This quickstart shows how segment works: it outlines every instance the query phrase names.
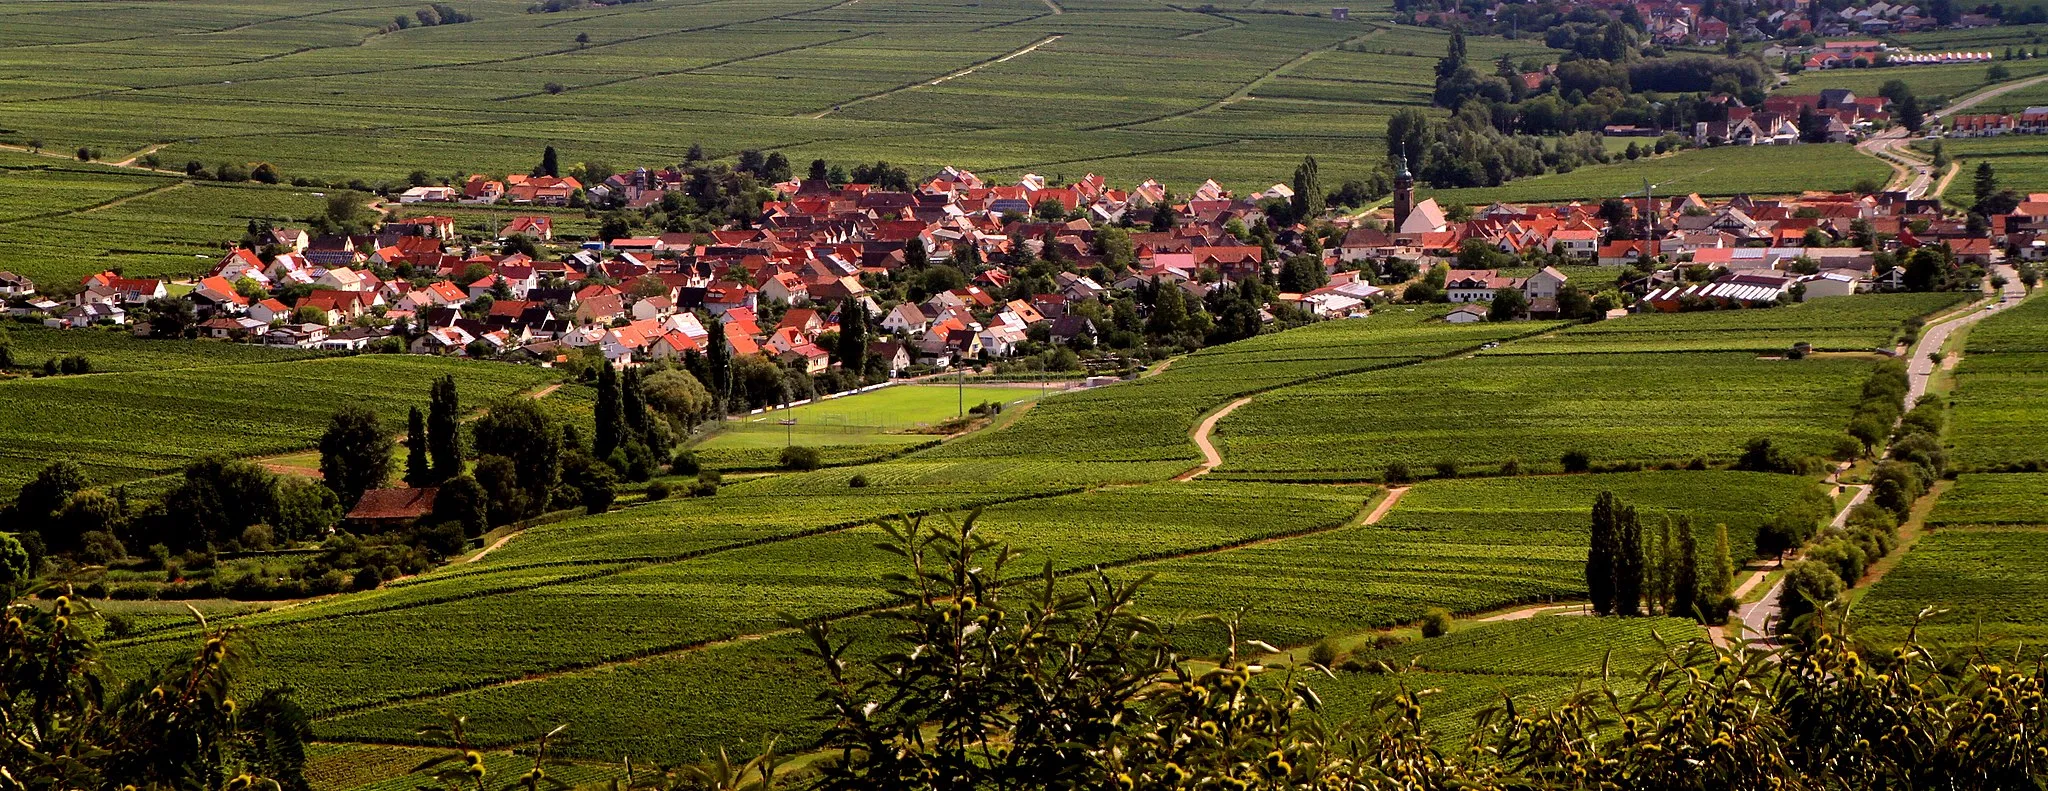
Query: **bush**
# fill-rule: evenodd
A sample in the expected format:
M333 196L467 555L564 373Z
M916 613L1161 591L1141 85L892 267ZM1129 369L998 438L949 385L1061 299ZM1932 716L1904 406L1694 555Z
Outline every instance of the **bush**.
M1444 636L1452 631L1454 622L1452 616L1447 610L1440 608L1430 608L1424 615L1419 624L1422 635L1426 638L1434 638Z
M1388 464L1383 476L1384 482L1390 484L1404 484L1411 483L1414 479L1413 474L1405 464L1396 462Z
M692 450L685 449L677 452L671 461L669 467L669 472L674 475L689 476L697 475L701 469L699 461Z
M371 590L380 586L384 579L379 568L372 566L364 566L356 571L353 578L353 589L359 591Z
M848 484L850 488L865 488L869 486L869 482L865 475L857 473L849 479Z
M1312 645L1308 656L1309 660L1315 664L1326 668L1334 666L1340 656L1340 652L1333 639L1326 638Z
M1590 455L1582 450L1572 450L1563 454L1560 459L1563 470L1569 473L1582 473L1588 471L1591 465Z
M1515 476L1521 474L1521 464L1518 458L1510 458L1501 464L1500 469L1500 474L1504 476Z
M809 471L818 469L822 464L821 457L817 449L805 446L786 446L780 454L780 465L783 469L797 471Z
M1435 462L1434 467L1437 477L1444 478L1453 478L1457 476L1459 468L1458 464L1455 460L1445 459Z
M650 484L645 491L644 498L647 501L656 501L663 500L670 496L672 492L671 486L667 482L657 481Z

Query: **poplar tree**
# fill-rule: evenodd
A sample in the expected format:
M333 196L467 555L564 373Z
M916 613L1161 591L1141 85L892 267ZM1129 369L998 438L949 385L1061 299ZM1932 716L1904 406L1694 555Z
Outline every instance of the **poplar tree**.
M730 391L730 348L724 335L722 319L713 318L707 326L708 344L705 355L709 376L708 384L711 392L713 411L721 417L726 413Z
M1620 505L1616 510L1616 541L1614 594L1616 614L1627 616L1637 616L1642 614L1645 574L1643 544L1644 538L1639 516L1634 506Z
M408 452L406 470L404 479L408 486L417 488L430 485L435 482L427 448L428 444L424 413L416 406L410 409L408 420L408 430L406 442Z
M1596 613L1606 615L1614 611L1615 584L1616 513L1618 502L1612 492L1604 491L1597 496L1592 510L1588 554L1585 577L1590 599Z
M605 461L623 443L624 425L623 404L620 391L618 372L608 360L600 371L595 409L595 458Z
M1673 519L1668 513L1661 518L1657 535L1643 546L1644 562L1645 613L1651 615L1670 614L1676 598L1673 580L1673 568L1675 564L1675 551L1672 538Z
M1733 593L1735 569L1728 537L1727 526L1723 523L1716 525L1715 542L1712 566L1709 577L1705 583L1709 607L1718 609L1724 600Z
M905 245L905 265L911 272L920 271L929 265L929 253L922 238L913 236Z
M1704 621L1713 604L1708 602L1702 594L1698 570L1698 542L1690 515L1681 515L1677 522L1678 555L1673 579L1674 601L1679 614Z
M840 327L836 352L844 370L858 377L864 376L867 351L867 312L864 305L851 296L842 301L840 309Z
M437 483L460 475L463 471L463 448L460 430L460 403L453 375L445 375L433 383L426 428L428 452L431 458L431 479Z

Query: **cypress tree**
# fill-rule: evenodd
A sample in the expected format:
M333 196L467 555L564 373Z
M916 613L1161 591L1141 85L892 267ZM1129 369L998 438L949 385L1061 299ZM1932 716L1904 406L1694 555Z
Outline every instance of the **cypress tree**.
M867 350L867 315L865 306L853 297L847 297L842 302L840 309L840 328L836 352L843 369L857 377L864 375Z
M416 406L410 409L408 420L408 432L406 442L408 452L406 470L404 480L409 486L417 488L430 485L435 482L427 448L428 444L424 413Z
M1602 492L1596 499L1592 509L1588 558L1586 565L1586 581L1589 595L1596 613L1603 615L1613 612L1615 573L1615 512L1618 504L1612 492Z
M730 348L726 341L721 318L713 318L707 327L708 336L705 357L709 371L709 386L714 411L722 417L726 413L730 390Z
M541 164L536 175L540 176L559 177L559 162L557 153L554 147L550 145L544 148Z
M1633 506L1623 505L1616 509L1616 537L1614 596L1616 613L1625 616L1641 616L1645 581L1644 537L1639 515Z
M913 237L905 245L905 265L911 272L920 271L929 265L929 253L924 242L921 237Z
M1702 594L1698 570L1698 543L1690 515L1680 515L1677 524L1678 555L1673 582L1675 607L1679 610L1676 614L1692 617L1704 621L1708 612L1718 602L1708 602Z
M426 430L428 452L431 458L431 479L438 483L463 473L463 450L459 424L460 404L455 382L452 375L445 375L433 384Z
M617 369L607 360L600 373L595 411L595 457L600 460L609 459L613 451L623 443L624 424L623 407Z

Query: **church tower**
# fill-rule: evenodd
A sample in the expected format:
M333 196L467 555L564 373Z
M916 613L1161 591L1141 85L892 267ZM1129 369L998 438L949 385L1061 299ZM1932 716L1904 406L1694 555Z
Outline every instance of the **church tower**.
M1391 231L1398 232L1408 216L1414 205L1413 191L1414 185L1414 178L1408 167L1405 155L1401 155L1398 161L1399 169L1394 181L1393 209L1394 215L1394 225Z

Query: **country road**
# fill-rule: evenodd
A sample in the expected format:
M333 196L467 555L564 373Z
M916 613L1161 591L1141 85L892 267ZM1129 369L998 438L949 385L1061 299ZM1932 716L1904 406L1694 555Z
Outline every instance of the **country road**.
M1942 349L1955 332L2018 303L2026 294L2015 269L2001 263L1992 267L1992 275L2005 278L2006 283L1996 300L1981 308L1974 307L1963 313L1925 327L1912 349L1908 364L1909 389L1904 406L1909 409L1927 392L1934 372L1947 361L1938 364L1930 355ZM1783 577L1761 599L1741 608L1739 614L1747 634L1754 636L1766 635L1765 630L1778 615L1778 601L1782 593ZM1844 525L1851 510L1870 496L1870 486L1858 486L1859 491L1836 515L1830 526L1838 528Z
M1932 163L1907 147L1914 139L1903 127L1889 130L1858 143L1856 147L1860 152L1881 159L1894 168L1898 175L1893 178L1894 184L1905 176L1905 184L1898 185L1912 198L1923 198L1940 192L1935 186L1936 175ZM1969 95L1931 114L1936 120L1968 109L2011 92L2047 82L2047 74L1992 86Z

